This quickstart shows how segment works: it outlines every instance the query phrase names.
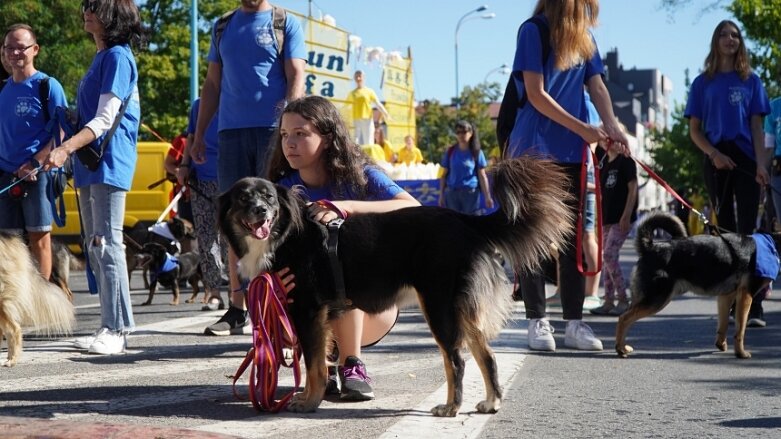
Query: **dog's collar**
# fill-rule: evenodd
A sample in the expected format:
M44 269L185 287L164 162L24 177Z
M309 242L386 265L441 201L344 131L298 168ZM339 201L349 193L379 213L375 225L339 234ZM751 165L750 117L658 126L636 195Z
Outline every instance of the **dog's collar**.
M151 272L151 276L156 279L158 275L169 272L175 269L179 264L178 259L174 256L167 252L166 251L166 256L164 261L160 269L155 271Z
M340 303L346 303L346 292L343 267L338 255L338 248L339 230L345 220L341 218L337 218L327 223L326 225L328 232L328 245L327 247L329 259L334 281L335 298L335 302Z

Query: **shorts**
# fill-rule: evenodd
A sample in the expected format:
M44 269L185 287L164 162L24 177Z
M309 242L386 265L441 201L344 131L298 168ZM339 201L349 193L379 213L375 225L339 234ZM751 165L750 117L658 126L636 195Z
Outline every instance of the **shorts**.
M584 232L589 233L595 233L596 215L596 194L593 192L587 192L586 197L584 209L584 225L583 223Z
M48 172L39 172L35 182L25 181L19 184L27 195L21 198L12 198L7 190L0 195L0 229L34 232L48 232L52 230L53 215L52 210L52 204L48 196L48 186L50 178ZM0 171L0 190L7 187L13 182L13 174Z
M270 144L276 128L272 127L252 127L246 128L224 130L219 132L218 139L219 146L218 155L218 180L219 192L223 193L230 189L234 183L242 178L250 176L255 177L265 177L266 163L270 154Z

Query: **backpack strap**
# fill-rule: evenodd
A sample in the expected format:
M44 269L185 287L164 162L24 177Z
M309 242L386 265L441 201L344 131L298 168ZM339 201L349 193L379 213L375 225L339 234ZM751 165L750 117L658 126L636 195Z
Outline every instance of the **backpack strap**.
M41 103L42 111L44 116L44 120L47 124L51 119L51 115L48 107L50 87L50 82L49 84L50 77L47 76L40 81L39 86L39 98Z
M282 56L283 52L285 37L286 25L287 11L283 8L272 4L272 21L278 49L277 52L278 56Z
M220 59L220 64L222 64L222 60L219 51L219 46L221 39L226 27L233 15L237 12L239 8L237 8L223 14L217 21L215 24L215 30L214 43L216 50L217 54Z

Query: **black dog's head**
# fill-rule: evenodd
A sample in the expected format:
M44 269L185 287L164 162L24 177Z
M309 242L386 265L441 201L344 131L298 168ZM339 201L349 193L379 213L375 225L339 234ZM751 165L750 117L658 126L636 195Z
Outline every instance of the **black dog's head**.
M166 256L168 252L165 246L159 243L155 242L146 242L142 247L141 254L148 255L148 262L152 268L157 269L162 266L166 259Z
M219 227L240 260L251 253L253 262L242 261L242 273L246 278L251 278L268 266L268 260L276 247L283 242L288 233L292 230L300 229L302 223L300 203L300 199L290 191L261 178L247 177L238 181L226 192L219 197L218 221Z

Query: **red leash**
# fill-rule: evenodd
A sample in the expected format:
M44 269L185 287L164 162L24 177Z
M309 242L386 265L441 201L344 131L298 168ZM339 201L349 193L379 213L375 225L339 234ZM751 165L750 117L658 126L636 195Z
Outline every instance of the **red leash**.
M289 401L298 389L301 381L301 373L299 361L301 354L296 332L287 315L286 292L278 275L265 273L256 277L250 284L248 290L249 315L253 326L253 344L234 376L233 385L234 396L238 399L245 400L236 391L236 382L252 362L249 379L249 399L257 410L275 413L286 407ZM275 400L280 366L292 367L294 378L294 388L279 400ZM283 347L291 348L293 352L292 365L284 364Z

